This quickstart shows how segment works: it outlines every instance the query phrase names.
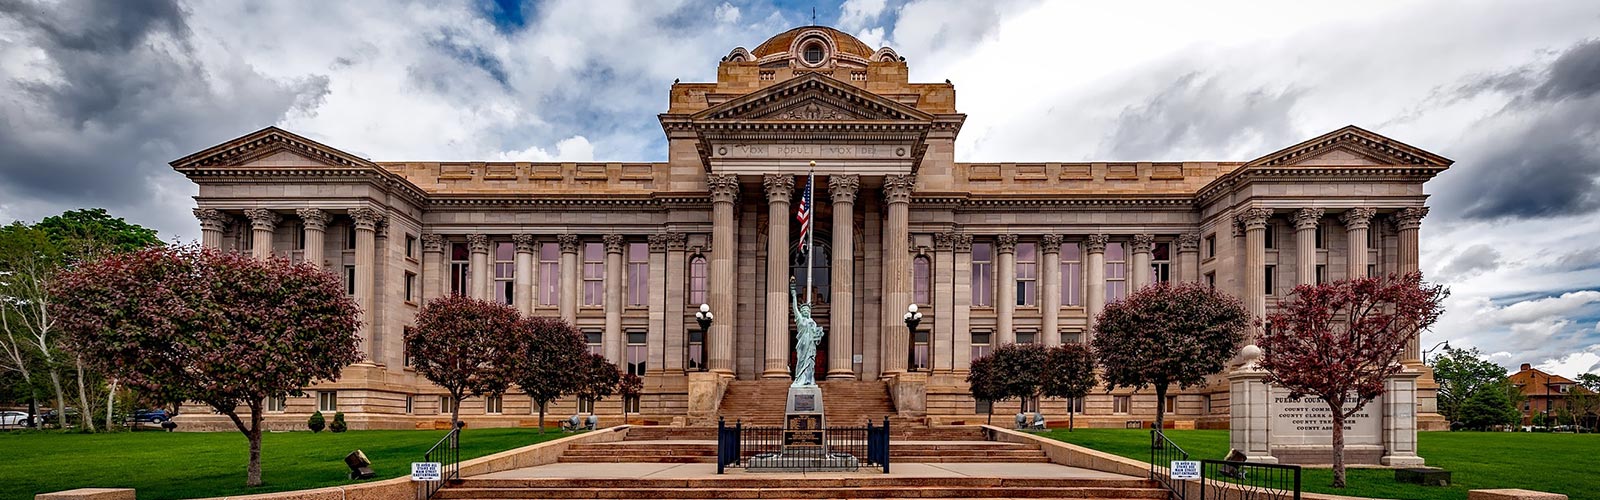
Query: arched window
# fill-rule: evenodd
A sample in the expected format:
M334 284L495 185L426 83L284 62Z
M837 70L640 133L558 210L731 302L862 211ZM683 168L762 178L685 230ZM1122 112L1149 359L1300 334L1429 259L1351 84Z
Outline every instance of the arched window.
M704 255L696 254L690 258L688 269L688 288L687 301L689 305L696 306L707 303L707 262Z
M918 255L913 261L912 269L913 279L913 299L915 303L926 306L931 304L931 260L925 255Z

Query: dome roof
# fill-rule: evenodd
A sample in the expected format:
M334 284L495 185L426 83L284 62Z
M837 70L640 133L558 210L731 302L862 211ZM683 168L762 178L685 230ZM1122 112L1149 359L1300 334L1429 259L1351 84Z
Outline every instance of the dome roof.
M754 57L759 59L770 55L788 52L796 38L803 33L810 31L818 31L822 32L832 39L838 52L853 55L865 59L871 58L874 53L873 49L852 35L833 28L822 26L804 26L792 29L772 37L759 45L751 52Z

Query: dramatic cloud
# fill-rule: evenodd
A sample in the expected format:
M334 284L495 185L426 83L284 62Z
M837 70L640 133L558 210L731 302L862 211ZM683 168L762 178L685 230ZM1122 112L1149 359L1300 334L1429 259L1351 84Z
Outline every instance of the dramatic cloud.
M1178 78L1172 85L1144 103L1125 107L1104 143L1101 157L1105 160L1136 161L1170 157L1173 150L1196 152L1206 159L1223 157L1241 147L1256 150L1269 150L1302 140L1293 135L1291 112L1301 93L1291 90L1254 89L1240 92L1229 88L1216 77L1192 73Z
M1452 277L1467 277L1497 268L1500 263L1501 254L1490 245L1480 244L1468 248L1452 259L1440 269L1442 274Z

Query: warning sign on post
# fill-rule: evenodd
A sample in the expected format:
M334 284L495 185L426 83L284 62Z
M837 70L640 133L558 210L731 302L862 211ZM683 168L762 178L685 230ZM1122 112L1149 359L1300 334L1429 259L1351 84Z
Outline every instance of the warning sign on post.
M441 464L437 462L413 462L411 465L411 479L414 481L441 481Z
M1176 460L1171 462L1170 471L1170 478L1174 480L1185 480L1200 479L1201 475L1200 470L1200 461L1190 461Z

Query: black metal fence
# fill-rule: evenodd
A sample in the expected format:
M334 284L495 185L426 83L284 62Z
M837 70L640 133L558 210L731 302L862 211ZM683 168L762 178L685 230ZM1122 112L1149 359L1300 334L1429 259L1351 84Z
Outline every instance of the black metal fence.
M1301 466L1217 460L1202 460L1200 499L1229 500L1277 500L1288 499L1301 500Z
M1175 483L1171 478L1170 465L1172 461L1183 460L1189 460L1189 455L1180 447L1168 439L1160 429L1151 429L1151 458L1149 462L1150 470L1150 478L1168 489L1171 498L1183 499L1183 487Z
M785 448L783 427L771 426L746 426L737 421L731 426L721 419L718 424L717 471L720 475L729 467L742 467L748 470L765 468L798 471L827 469L832 470L844 469L853 470L860 466L881 468L886 474L889 470L889 423L886 417L882 425L874 425L870 420L863 427L828 427L823 430L822 447L796 446Z
M461 429L458 423L448 433L424 454L422 462L435 462L440 463L440 481L422 481L417 491L417 499L422 500L431 499L445 484L460 483L459 468L460 457L459 446L459 437Z

